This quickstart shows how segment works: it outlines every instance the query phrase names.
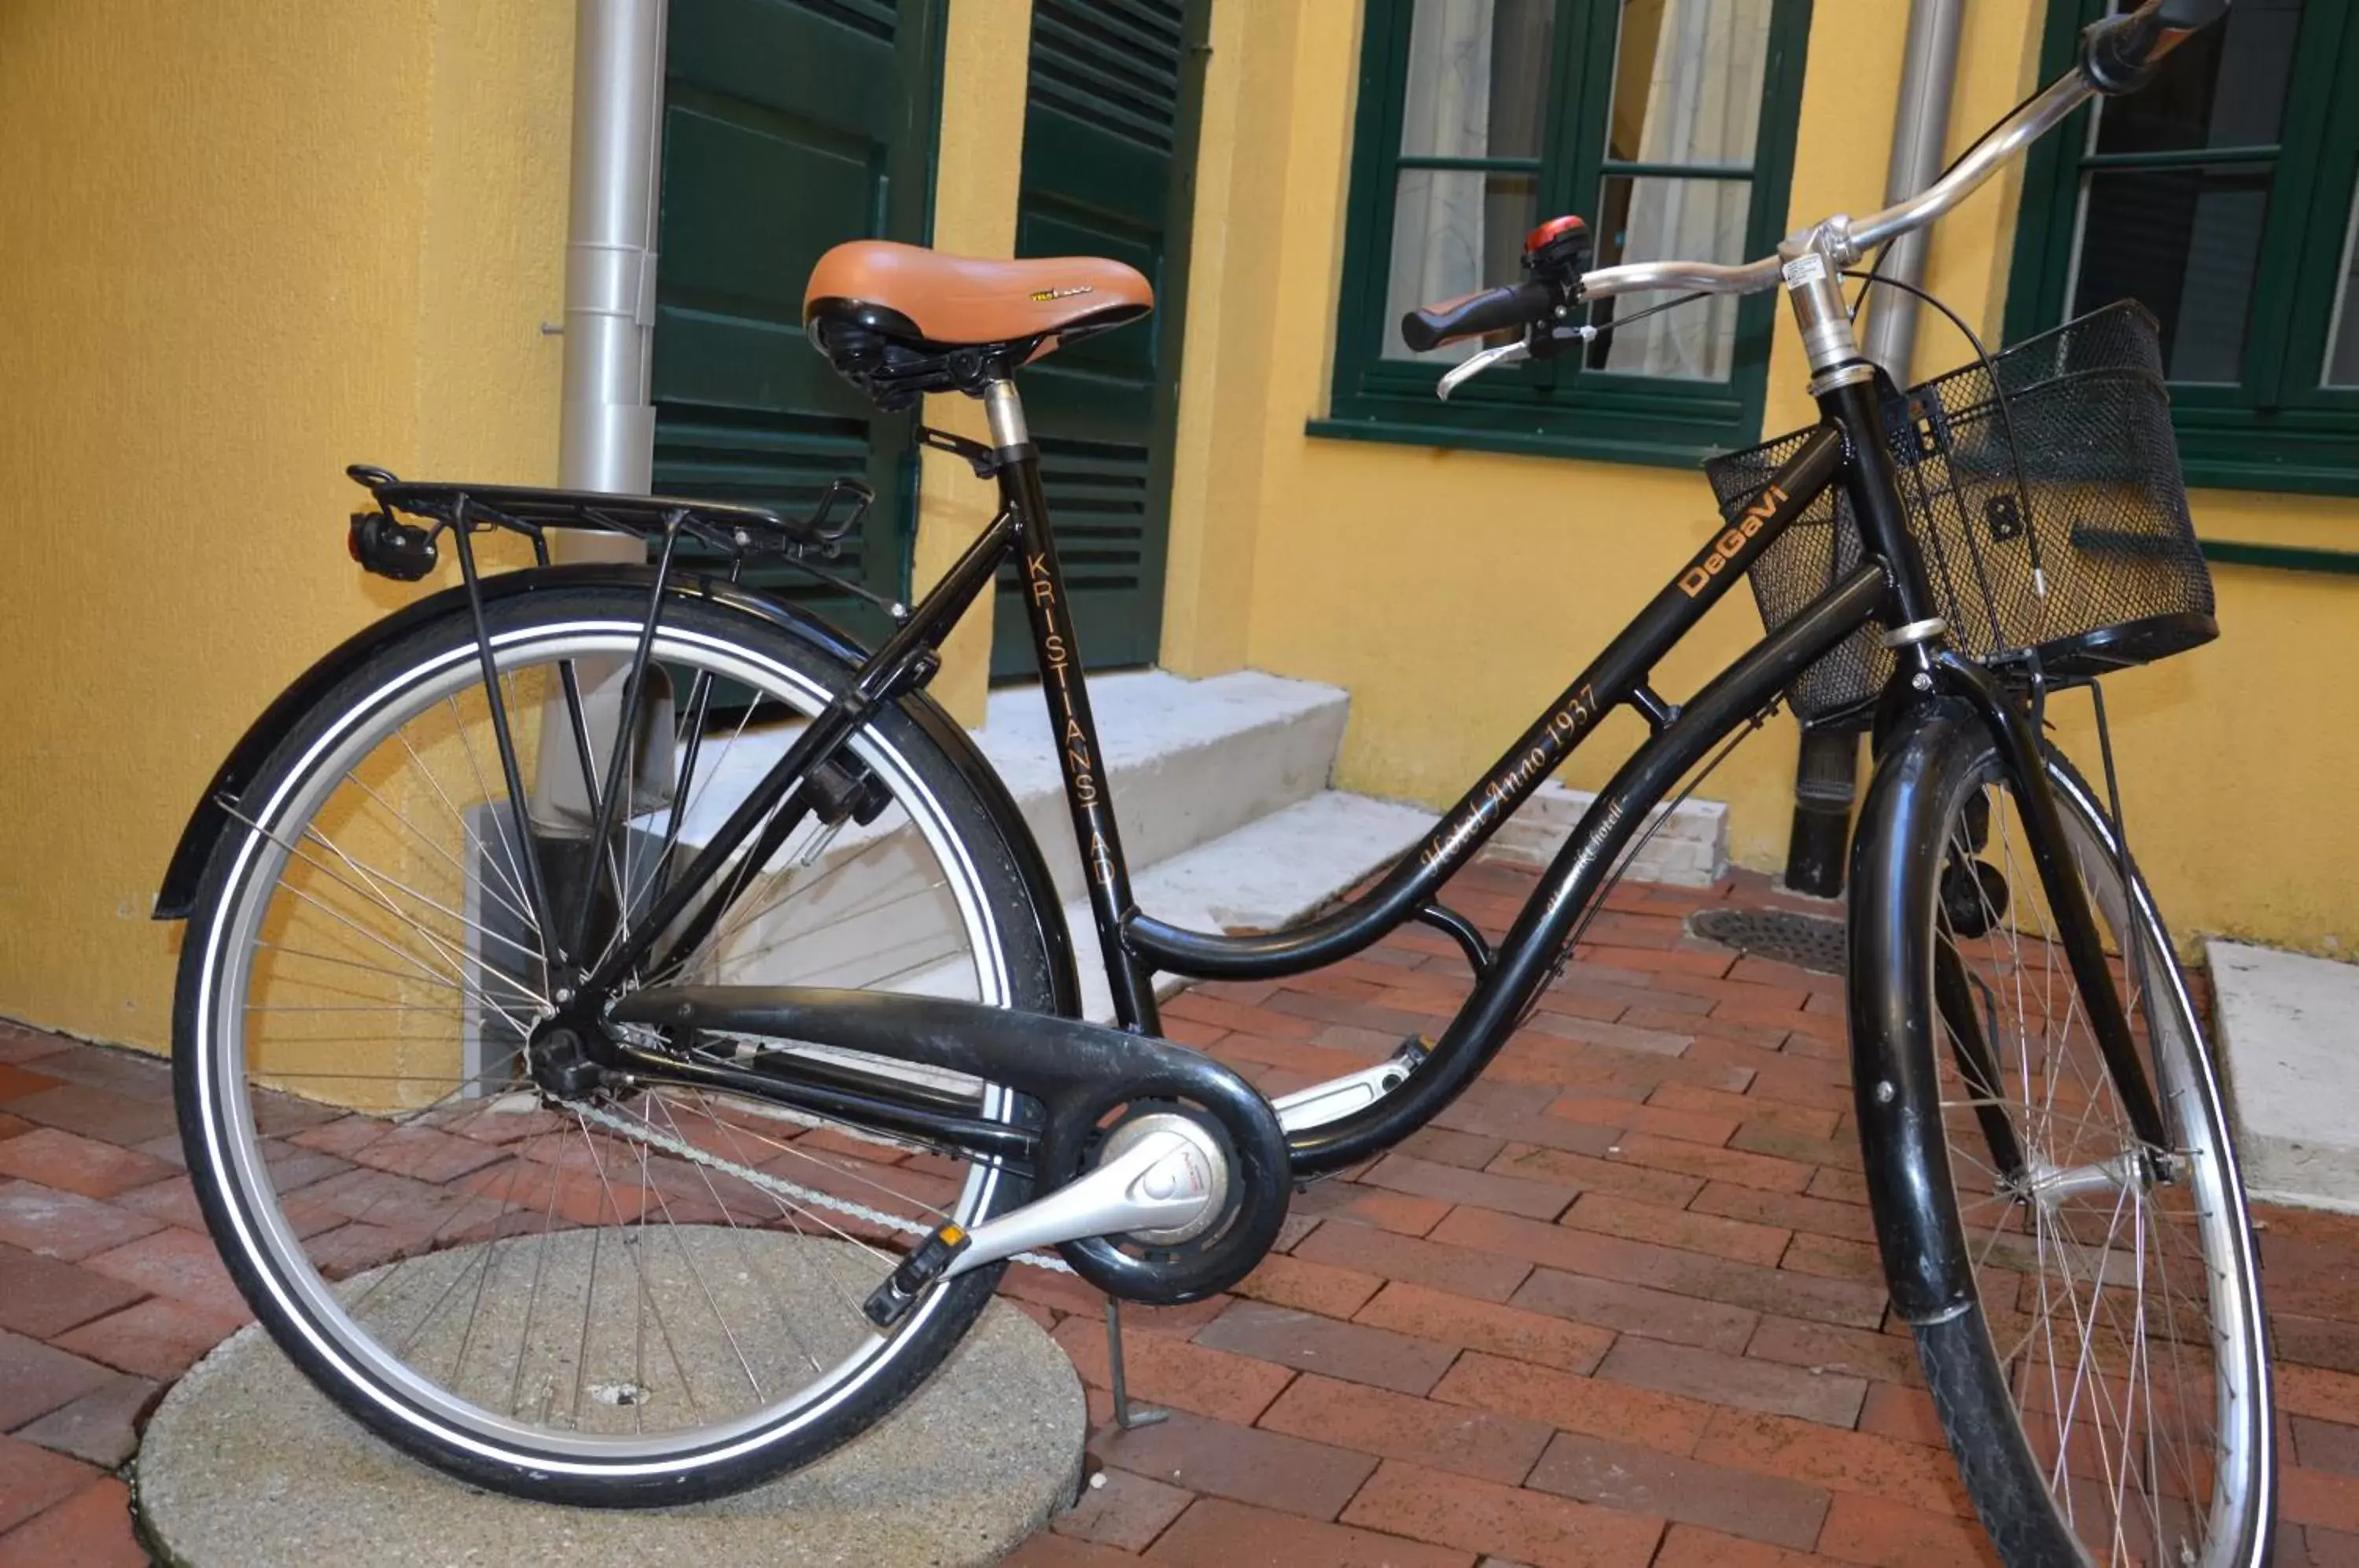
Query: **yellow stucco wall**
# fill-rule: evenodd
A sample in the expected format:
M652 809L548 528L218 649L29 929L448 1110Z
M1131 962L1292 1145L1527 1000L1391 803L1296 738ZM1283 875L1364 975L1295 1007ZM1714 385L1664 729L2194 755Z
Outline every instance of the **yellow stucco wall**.
M161 1046L179 930L145 918L171 842L212 767L266 701L326 646L414 593L359 576L341 551L349 461L532 481L554 474L560 343L538 329L560 315L572 16L571 0L390 0L364 8L38 0L0 7L0 146L10 149L11 200L0 208L0 563L13 593L0 644L11 678L0 764L0 999L11 1014L101 1037ZM1711 506L1700 477L1670 471L1310 440L1302 426L1327 406L1360 8L1341 0L1226 0L1213 9L1167 599L1165 663L1198 674L1248 665L1346 684L1355 695L1342 781L1370 792L1441 802L1455 794L1707 533ZM2329 807L2338 782L2359 774L2359 732L2340 674L2343 631L2359 620L2359 583L2221 568L2222 644L2114 685L2132 831L2176 922L2321 950L2359 939L2359 823ZM1819 0L1790 214L1873 204L1880 191L1906 7L1885 0ZM1002 251L1010 238L1022 114L1020 28L974 26L992 0L952 20L939 221L942 244ZM1970 20L1953 143L2010 104L2030 80L2032 0L1984 0ZM2012 187L1988 192L1946 226L1928 280L1987 329L1998 322ZM1782 722L1742 750L1710 789L1733 803L1739 857L1769 866L1782 855L1793 739ZM2196 511L2211 535L2345 548L2359 533L2359 503L2203 492ZM1734 598L1660 676L1677 696L1756 635L1749 604ZM981 514L952 506L930 463L919 575L937 570ZM1769 430L1809 418L1789 332L1774 358ZM1637 730L1615 719L1568 771L1598 783ZM980 639L944 678L959 707L979 705ZM1919 369L1958 357L1946 327L1926 322Z
M1356 5L1216 5L1202 153L1166 619L1166 663L1197 674L1245 665L1348 686L1354 697L1340 782L1352 789L1440 805L1457 796L1715 526L1701 476L1669 470L1309 439L1303 425L1327 408L1358 49ZM2359 582L2229 568L2216 572L2223 639L2209 649L2112 682L2126 817L2158 897L2181 933L2223 931L2320 951L2359 939L2359 820L2327 806L2359 758L2341 653L2359 614ZM1788 223L1880 205L1908 8L1890 0L1818 0L1807 70ZM2017 100L2036 76L2035 0L1984 0L1969 16L1951 124L1955 149ZM1938 235L1927 282L1988 334L1998 328L2017 193L2014 180L1993 182ZM1705 789L1731 803L1734 854L1756 867L1781 865L1790 809L1795 727L1782 718L1739 751ZM2351 547L2359 536L2359 506L2312 498L2199 493L2195 513L2208 535ZM1749 598L1734 594L1658 675L1666 695L1684 696L1760 633ZM1810 421L1799 343L1780 321L1765 432ZM1602 783L1642 731L1626 713L1609 722L1566 769L1577 785ZM1920 374L1967 357L1952 330L1929 314L1919 331ZM2077 696L2058 703L2065 743L2095 765Z
M344 463L544 484L556 476L561 341L539 329L561 319L574 0L388 0L368 6L32 0L0 7L0 146L9 149L10 200L0 207L0 377L10 415L0 423L0 558L13 601L0 640L11 678L0 781L16 805L0 823L0 1011L94 1037L162 1047L180 929L147 919L171 845L213 767L272 695L337 640L421 592L358 574L342 550L342 522L358 499ZM972 0L949 17L937 243L973 254L1010 253L1023 124L1028 0ZM990 516L992 491L927 454L917 575L929 581ZM971 723L981 719L989 648L987 604L947 649L939 694ZM935 408L940 422L982 435L980 409Z
M1013 256L1026 114L1031 0L972 0L950 8L944 42L943 85L935 183L932 244L940 249L971 256ZM962 459L927 448L920 452L919 521L912 562L912 591L921 593L942 576L991 521L997 506L996 486L978 481ZM995 592L985 591L941 647L941 668L929 690L963 724L980 725L987 702ZM976 441L988 441L987 424L979 402L954 393L928 396L922 412L926 422Z
M270 696L323 649L414 592L362 577L343 554L342 523L359 494L341 474L347 462L542 482L554 478L560 342L538 329L560 315L572 20L570 0L379 0L368 5L297 5L254 1L30 0L0 7L0 131L11 190L0 211L0 577L8 586L0 661L9 673L0 757L0 980L9 1013L94 1036L162 1046L179 928L149 922L148 907L178 831L214 765Z

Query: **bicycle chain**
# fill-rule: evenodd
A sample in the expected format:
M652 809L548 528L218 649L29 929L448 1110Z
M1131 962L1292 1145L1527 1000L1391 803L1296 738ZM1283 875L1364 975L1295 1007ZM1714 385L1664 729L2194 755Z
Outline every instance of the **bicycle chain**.
M931 1234L935 1227L799 1184L724 1158L649 1127L635 1124L598 1105L576 1103L567 1106L578 1116L636 1142L654 1147L698 1164L723 1171L776 1196L822 1208L900 1233L921 1237ZM1072 1273L1071 1266L1052 1254L1033 1252L1015 1254L1010 1260L1057 1272Z

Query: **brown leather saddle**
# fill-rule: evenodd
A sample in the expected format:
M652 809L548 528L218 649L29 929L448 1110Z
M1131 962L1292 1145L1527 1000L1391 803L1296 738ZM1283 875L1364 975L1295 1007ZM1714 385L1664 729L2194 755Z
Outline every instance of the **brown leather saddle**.
M1145 278L1129 266L1103 258L1065 257L990 260L958 256L886 241L855 241L834 246L814 266L805 295L805 333L841 374L887 409L906 407L923 393L948 389L979 393L984 385L1064 344L1142 318L1153 309L1153 290Z

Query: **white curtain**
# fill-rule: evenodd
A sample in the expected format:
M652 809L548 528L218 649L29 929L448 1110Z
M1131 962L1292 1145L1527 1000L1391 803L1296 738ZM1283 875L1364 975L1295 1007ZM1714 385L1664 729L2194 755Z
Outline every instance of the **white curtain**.
M1489 151L1494 0L1419 0L1412 19L1401 153L1415 156L1479 158ZM1472 171L1408 170L1399 175L1386 310L1385 353L1397 357L1408 354L1392 327L1408 310L1467 294L1484 287L1484 174ZM1431 356L1462 359L1482 346L1475 342Z
M1637 158L1641 162L1750 165L1761 99L1772 0L1662 0ZM1622 259L1743 262L1750 190L1748 181L1639 178L1633 181ZM1614 372L1724 381L1731 372L1737 300L1720 297L1647 319L1612 335L1605 366ZM1621 44L1626 58L1646 41L1625 37Z

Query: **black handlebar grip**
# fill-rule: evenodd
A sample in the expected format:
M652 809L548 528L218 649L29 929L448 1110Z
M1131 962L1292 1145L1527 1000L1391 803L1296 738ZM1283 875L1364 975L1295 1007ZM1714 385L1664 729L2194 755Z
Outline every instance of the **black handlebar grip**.
M2153 0L2133 11L2103 18L2084 30L2081 69L2087 81L2099 92L2110 96L2136 92L2149 82L2161 58L2188 36L2218 21L2229 10L2229 0Z
M1401 319L1401 339L1413 353L1424 353L1451 341L1503 330L1525 328L1546 318L1554 308L1554 294L1545 284L1527 282L1484 290L1460 299L1411 310Z

